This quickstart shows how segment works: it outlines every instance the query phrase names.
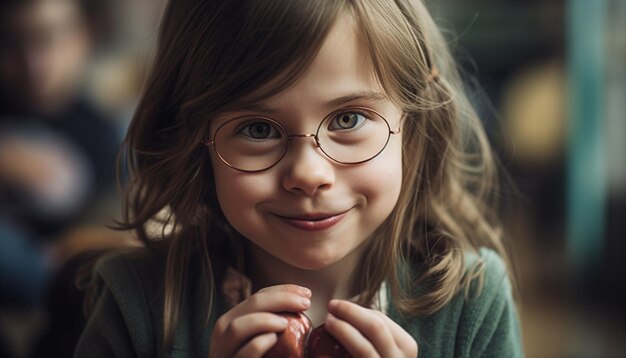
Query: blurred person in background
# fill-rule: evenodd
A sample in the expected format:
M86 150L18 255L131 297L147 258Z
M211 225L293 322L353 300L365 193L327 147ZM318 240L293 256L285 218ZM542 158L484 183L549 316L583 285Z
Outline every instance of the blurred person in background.
M53 291L65 254L59 243L76 225L99 220L94 213L102 213L101 203L109 200L115 189L114 172L115 156L121 139L115 122L104 115L84 93L84 75L94 49L96 28L101 22L103 1L89 0L0 0L0 309L7 310L32 307L52 299L45 294ZM55 325L55 315L62 314L63 307L49 307L51 326ZM83 239L75 233L72 240L78 242ZM0 328L0 340L8 335ZM2 352L0 342L0 356L9 356L10 352ZM74 332L67 332L71 343ZM74 281L70 279L65 284L70 285ZM64 300L55 300L62 305Z

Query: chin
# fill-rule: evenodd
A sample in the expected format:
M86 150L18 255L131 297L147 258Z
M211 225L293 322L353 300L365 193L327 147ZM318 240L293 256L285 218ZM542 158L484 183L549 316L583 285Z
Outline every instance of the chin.
M300 269L305 270L313 271L322 270L334 265L341 261L347 255L328 254L330 255L306 255L304 254L299 257L290 257L286 260L282 260L290 265Z
M283 260L288 264L299 269L304 270L312 271L321 270L333 265L337 260L323 260L311 258L309 259Z

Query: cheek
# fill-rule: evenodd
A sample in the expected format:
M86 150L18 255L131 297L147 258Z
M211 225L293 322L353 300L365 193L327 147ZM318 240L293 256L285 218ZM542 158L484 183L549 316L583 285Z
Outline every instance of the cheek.
M356 171L353 176L354 180L352 189L362 194L366 197L369 206L375 206L378 215L383 215L380 211L390 213L398 199L401 187L403 171L402 168L402 159L401 140L391 141L383 153L362 167L355 167Z
M226 218L233 226L237 227L242 223L249 222L256 206L267 198L270 197L275 186L275 180L271 178L267 175L259 174L254 175L237 172L223 165L217 164L214 168L215 183L217 196L220 207Z

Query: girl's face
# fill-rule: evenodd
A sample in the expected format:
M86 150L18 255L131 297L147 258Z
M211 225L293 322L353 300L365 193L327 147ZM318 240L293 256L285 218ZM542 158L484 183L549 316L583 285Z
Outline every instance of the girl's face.
M255 173L240 172L229 167L218 158L214 150L210 148L219 204L229 223L253 244L253 250L261 249L272 256L294 267L311 270L322 269L357 255L359 246L365 242L390 214L398 199L402 178L401 134L392 134L386 147L381 154L364 164L344 165L332 161L317 147L313 137L294 137L285 157L270 169ZM356 23L351 15L345 14L339 17L311 66L296 83L283 92L249 108L223 114L211 124L211 137L220 125L233 118L244 115L257 115L271 118L281 124L289 134L314 134L321 120L333 111L356 106L369 108L383 115L394 132L400 129L402 111L388 100L376 79L367 48L359 36ZM248 128L245 135L259 134Z

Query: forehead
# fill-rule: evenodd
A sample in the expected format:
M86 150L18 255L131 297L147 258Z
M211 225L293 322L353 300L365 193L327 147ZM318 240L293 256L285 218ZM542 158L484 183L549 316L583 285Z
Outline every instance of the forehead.
M273 114L273 112L294 112L310 110L330 110L344 103L358 100L380 102L388 100L376 76L368 47L362 36L356 21L350 12L344 11L337 18L323 42L312 63L304 70L293 84L281 92L263 100L248 102L243 98L238 109L248 109ZM279 76L253 93L251 97L259 97L259 93L270 92L272 87L283 78Z

